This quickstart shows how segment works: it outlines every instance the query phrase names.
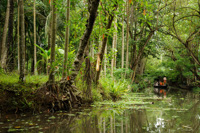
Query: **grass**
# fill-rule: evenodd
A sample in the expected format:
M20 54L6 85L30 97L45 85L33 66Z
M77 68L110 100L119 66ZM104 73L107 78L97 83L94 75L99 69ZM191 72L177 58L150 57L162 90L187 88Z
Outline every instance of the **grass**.
M19 77L19 75L15 74L0 74L0 84L14 84L18 83Z
M18 83L19 79L19 75L16 73L11 73L13 74L8 73L6 74L0 74L0 84L8 84L6 85L11 84L18 84L19 82ZM44 83L48 81L48 76L44 75L29 75L25 76L25 84L40 84Z

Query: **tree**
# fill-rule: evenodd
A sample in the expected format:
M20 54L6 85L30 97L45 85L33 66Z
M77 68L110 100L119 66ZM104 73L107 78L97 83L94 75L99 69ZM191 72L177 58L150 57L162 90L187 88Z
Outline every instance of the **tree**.
M20 28L19 26L20 32L19 31L20 35L19 33L20 37L20 46L19 44L20 48L20 58L19 56L20 60L20 73L19 80L20 82L24 82L25 80L25 32L24 17L24 4L23 0L19 0L19 5L17 6L20 6Z
M77 76L83 61L84 57L84 53L85 49L88 44L89 39L92 32L95 20L97 15L97 11L99 4L99 0L89 0L88 6L89 16L88 21L87 19L88 24L87 22L86 27L84 34L81 39L80 42L79 47L75 60L73 64L73 67L72 72L70 76L71 78L71 82L73 83L76 77Z
M7 51L8 50L6 46L7 31L9 22L10 8L10 0L8 0L7 3L6 15L4 27L2 38L1 49L1 60L0 65L1 63L1 68L5 69L6 65Z
M18 72L20 72L20 0L18 0L18 13L17 26L17 41L18 49L17 47L18 51L17 54L18 52L18 66L17 64L18 68Z
M33 14L34 18L33 20L34 26L34 74L37 75L37 66L36 65L37 61L37 57L36 52L37 52L36 47L36 9L35 4L36 6L36 0L34 0Z
M55 81L55 51L56 35L56 0L52 0L52 16L51 31L51 51L50 66L50 70L49 81L50 83L54 83Z
M181 5L177 5L177 4L176 0L172 3L174 3L173 10L173 14L170 19L171 21L167 27L168 29L172 29L170 31L160 30L161 32L171 36L176 39L183 45L184 45L186 49L187 49L190 54L190 55L197 64L200 65L200 62L198 58L192 50L190 46L190 43L197 37L200 32L200 26L199 24L194 17L197 17L198 20L200 17L199 9L196 9L192 7L190 7L190 5L187 7L181 7ZM176 13L178 10L182 9L182 10L186 8L191 10L192 14L190 12L187 14L186 14L182 12L178 12L180 13L180 17L177 16ZM179 23L184 23L186 21L191 21L192 25L192 27L185 26L184 29L182 26L180 30L179 24L180 25L181 24ZM187 30L187 32L191 32L187 34L187 38L183 37L182 37L184 33L181 32L181 30ZM195 3L199 6L200 5L199 0L198 3ZM189 29L191 30L188 31L188 29ZM183 22L180 22L181 21Z
M155 32L156 31L162 27L162 20L164 16L165 15L159 15L161 14L160 12L169 4L163 4L163 7L159 7L161 6L161 1L153 2L147 3L149 2L144 3L142 0L141 3L133 2L131 10L131 16L129 32L130 34L132 46L131 55L132 57L130 66L133 71L131 76L132 82L134 82L138 65L143 57L144 53L145 53L145 49L148 45ZM158 7L158 11L156 12L153 11L154 8ZM136 10L136 9L140 9L141 10ZM139 17L134 17L134 16L138 16Z
M113 78L113 71L115 67L116 69L116 56L117 42L117 18L115 18L114 29L113 37L112 48L113 56L112 54L111 67L111 75Z
M186 71L193 74L194 75L194 79L200 79L200 77L198 73L198 67L200 66L200 62L198 53L199 43L198 44L200 30L200 26L198 21L200 17L199 8L200 2L198 1L185 1L181 3L178 2L180 1L175 0L171 2L173 3L170 8L170 12L171 14L166 17L165 18L165 25L166 26L161 29L158 30L168 36L170 36L174 39L178 41L185 49L185 50L181 47L183 52L184 50L188 51L181 54L182 57L184 57L184 62L189 57L187 56L191 57L189 61L190 65L186 63L183 65L179 63L179 64L176 70L181 73L179 76L183 77L182 74ZM177 58L174 56L176 52L175 50L168 49L166 49L172 53L171 58L175 63L180 61L182 59L181 57ZM186 78L189 79L189 76ZM186 69L185 70L185 71L182 70ZM196 80L191 80L194 81Z
M70 10L70 0L67 0L67 10L66 21L67 25L66 26L65 41L65 52L64 56L63 69L63 73L62 77L63 79L66 78L67 72L67 66L68 54L69 40L69 24Z
M127 21L127 25L126 32L126 69L130 68L129 67L129 0L127 0L126 5Z
M14 26L13 28L14 12L14 4L13 0L10 0L10 12L9 19L8 34L7 47L8 51L7 49L8 53L7 55L8 59L7 62L9 70L10 71L14 70L14 48L13 44L14 46L13 32Z
M122 52L121 63L121 67L123 70L124 66L124 14L122 14ZM124 11L124 8L123 9ZM123 75L123 74L122 73L122 75Z
M107 42L108 37L109 35L108 33L111 27L114 17L114 11L118 10L117 9L117 2L115 2L112 9L112 12L108 14L106 11L106 13L108 16L108 21L107 25L105 29L106 30L106 34L104 36L101 49L99 56L100 57L100 61L99 68L100 68L98 72L97 70L96 77L96 81L95 81L97 85L100 77L100 75L102 64L103 58L105 53L105 49Z

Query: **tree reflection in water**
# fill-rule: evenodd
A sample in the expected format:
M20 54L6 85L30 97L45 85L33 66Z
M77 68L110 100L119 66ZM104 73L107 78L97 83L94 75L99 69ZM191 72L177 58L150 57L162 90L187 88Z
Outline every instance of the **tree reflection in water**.
M166 133L177 132L175 133L190 132L196 133L200 132L200 101L199 95L195 95L191 93L180 93L182 94L173 95L163 99L152 96L141 95L134 95L134 97L128 96L130 97L120 103L116 102L109 104L102 103L104 104L87 109L83 108L70 112L59 112L52 114L45 114L26 116L17 116L13 117L13 115L2 115L0 121L0 132L17 131L37 132L60 133L146 133L151 132ZM132 103L139 99L143 102Z

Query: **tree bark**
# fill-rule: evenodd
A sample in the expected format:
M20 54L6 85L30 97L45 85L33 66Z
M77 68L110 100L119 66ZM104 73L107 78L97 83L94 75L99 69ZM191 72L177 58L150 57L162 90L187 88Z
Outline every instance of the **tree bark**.
M71 75L70 74L71 79L71 83L73 83L76 77L77 76L83 61L84 57L84 53L85 49L88 44L89 39L92 32L95 20L97 15L97 10L99 5L99 1L101 0L89 0L88 7L89 14L90 14L88 19L87 21L88 23L86 24L86 28L83 36L80 41L78 52L76 56L75 60L73 64L73 67Z
M115 29L113 35L112 50L113 56L112 54L111 67L111 75L113 78L113 72L115 67L116 69L116 55L117 41L117 23L116 25L117 21L117 18L115 18L114 29Z
M127 24L126 37L126 69L130 68L129 67L129 0L127 0L127 6L126 11L127 9L126 13L127 11Z
M144 57L142 57L142 58L138 64L137 70L137 74L142 75L143 75L146 63L147 59Z
M121 68L123 69L124 68L124 15L122 15L122 60L121 60ZM123 76L123 73L122 73L122 76ZM123 10L122 12L125 11ZM124 8L123 8L124 9Z
M69 40L69 21L70 17L69 19L70 15L70 0L67 0L67 11L66 15L67 13L66 20L67 26L66 26L65 41L65 51L64 56L63 69L63 73L62 78L65 79L66 79L67 72L67 68L68 54Z
M94 40L93 40L90 46L90 55L92 58L93 60L94 58L94 45L93 47L94 43Z
M1 63L1 68L5 69L6 65L7 51L6 43L7 33L8 29L7 31L9 22L10 8L10 0L7 0L7 4L6 15L4 27L3 31L2 40L1 46L2 44L1 51L1 62L0 65Z
M8 58L7 62L9 70L10 71L14 70L14 55L13 40L13 17L14 13L13 15L14 9L14 4L13 0L10 0L10 8L9 23L8 33L7 48L8 54L7 54L9 58Z
M91 87L92 81L91 83L92 79L92 74L91 70L92 72L91 65L89 55L89 46L88 44L85 50L85 58L86 56L85 61L85 65L86 63L85 68L85 72L84 76L85 74L84 79L86 83L87 87L87 88L85 92L85 96L89 99L91 99L92 94Z
M24 82L25 80L25 31L24 16L24 4L23 0L20 0L19 7L20 5L20 29L19 27L20 31L20 73L19 80L20 82Z
M112 78L113 78L113 74L114 64L114 47L115 43L114 45L115 41L115 36L113 32L113 39L112 46L112 50L111 63L111 73L110 73Z
M33 28L34 26L34 75L37 75L38 71L37 73L37 65L36 67L37 61L37 57L36 53L37 49L36 48L36 9L35 4L36 6L36 0L34 0L33 14L34 18L33 19L34 23L33 21L34 25Z
M107 58L105 56L104 59L105 57L104 62L104 75L106 76L107 63ZM106 43L105 52L104 56L107 55L107 45Z
M56 0L52 0L52 18L51 33L51 51L50 66L50 72L49 79L49 83L54 83L55 81L55 50L56 34L56 7L55 3L56 5Z
M18 51L18 72L20 72L20 0L18 0L18 18L17 31L17 37Z
M117 59L117 32L118 34L117 27L117 18L115 18L115 25L114 23L115 35L114 33L115 37L115 41L114 46L115 51L114 58L114 68L116 68L117 61L116 63Z

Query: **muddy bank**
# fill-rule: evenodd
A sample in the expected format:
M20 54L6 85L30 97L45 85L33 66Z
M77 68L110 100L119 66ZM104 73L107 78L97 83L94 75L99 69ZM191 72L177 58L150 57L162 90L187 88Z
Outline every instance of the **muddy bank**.
M45 84L41 85L37 84L20 84L20 83L12 85L10 84L0 84L0 111L3 112L8 112L17 113L30 111L35 112L41 112L46 111L53 112L59 110L67 110L81 106L83 103L87 103L87 101L83 99L81 92L74 86L69 84L69 83L62 81L64 82L58 82L54 84Z

